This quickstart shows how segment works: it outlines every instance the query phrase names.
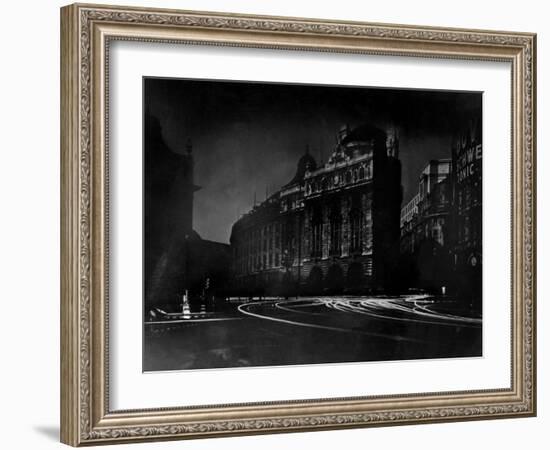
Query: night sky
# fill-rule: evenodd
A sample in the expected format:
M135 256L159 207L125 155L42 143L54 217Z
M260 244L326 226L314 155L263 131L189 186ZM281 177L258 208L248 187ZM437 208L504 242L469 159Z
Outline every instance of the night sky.
M228 243L232 224L253 206L255 191L258 202L265 199L267 190L271 194L292 179L295 173L297 162L308 146L316 160L326 162L333 149L338 129L345 123L353 127L366 122L384 128L392 126L398 129L405 203L416 193L420 171L430 159L449 158L453 135L460 132L459 125L469 118L481 117L482 93L307 85L144 78L145 111L159 119L166 144L176 153L184 153L187 139L192 139L195 162L195 183L202 188L195 194L194 229L205 239Z

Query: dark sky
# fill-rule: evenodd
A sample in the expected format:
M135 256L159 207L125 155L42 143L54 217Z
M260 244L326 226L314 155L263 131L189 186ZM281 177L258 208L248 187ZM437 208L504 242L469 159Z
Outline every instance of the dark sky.
M308 145L313 156L326 162L333 149L338 129L344 124L356 126L366 122L384 128L392 126L398 130L403 171L402 176L405 202L416 193L419 173L429 159L449 158L452 138L463 119L472 116L481 117L482 94L478 93L447 91L431 91L331 86L144 78L145 109L159 120L165 141L174 152L183 153L188 137L192 141L195 160L195 181L202 189L195 193L194 228L204 239L228 242L232 224L253 206L255 191L258 201L265 199L266 187L271 194L294 177L297 161Z

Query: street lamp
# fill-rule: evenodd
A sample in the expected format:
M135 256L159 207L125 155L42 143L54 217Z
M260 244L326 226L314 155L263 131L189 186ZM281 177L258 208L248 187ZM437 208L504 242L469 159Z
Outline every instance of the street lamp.
M285 268L285 275L283 278L284 284L283 286L284 290L285 298L288 298L288 292L290 284L291 276L291 269L293 261L293 257L289 250L285 249L283 253L282 260L282 264Z

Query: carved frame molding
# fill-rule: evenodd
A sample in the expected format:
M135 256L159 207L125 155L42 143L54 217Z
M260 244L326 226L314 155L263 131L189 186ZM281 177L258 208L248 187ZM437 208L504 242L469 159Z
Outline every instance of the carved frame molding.
M62 175L61 322L61 440L73 446L134 441L314 430L338 428L527 416L536 415L535 297L536 223L535 200L535 72L536 38L534 34L318 20L74 4L61 9L61 165ZM108 238L108 115L107 102L109 43L114 39L283 49L413 56L417 57L509 61L512 67L512 270L512 386L508 389L298 401L134 411L110 411L108 395Z

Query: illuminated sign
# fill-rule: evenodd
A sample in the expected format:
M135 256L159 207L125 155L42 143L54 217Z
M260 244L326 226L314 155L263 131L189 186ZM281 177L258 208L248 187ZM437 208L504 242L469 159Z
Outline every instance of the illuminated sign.
M480 144L474 145L476 146L469 147L462 151L460 155L457 158L457 179L459 183L474 175L476 175L481 168L482 150L482 145Z

